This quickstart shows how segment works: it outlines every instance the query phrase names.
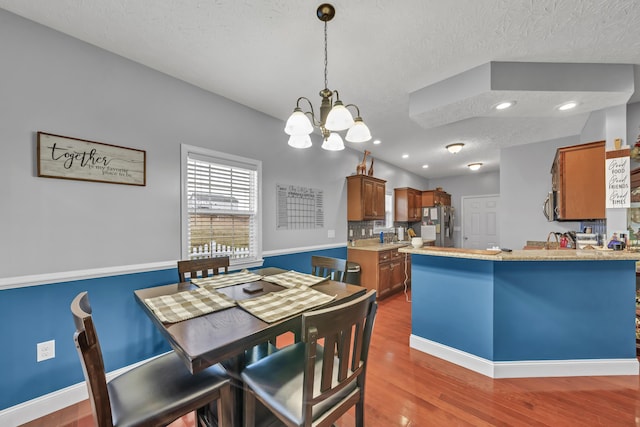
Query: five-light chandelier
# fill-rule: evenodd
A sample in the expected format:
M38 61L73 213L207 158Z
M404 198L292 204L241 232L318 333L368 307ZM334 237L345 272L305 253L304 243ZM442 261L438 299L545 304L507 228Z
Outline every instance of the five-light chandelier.
M305 97L298 98L295 109L287 121L284 132L290 136L288 144L295 148L307 148L312 145L310 134L314 131L314 126L319 128L323 138L322 149L336 151L345 149L342 137L336 132L348 129L345 139L353 143L365 142L371 139L371 133L360 116L359 108L353 104L344 105L340 99L338 91L328 89L327 68L328 64L327 53L327 24L335 15L335 8L330 4L324 3L317 8L317 18L324 22L324 80L325 88L318 92L322 99L320 107L320 117L316 117L311 101ZM310 111L303 112L300 104L303 99L309 104ZM355 108L357 115L355 120L347 107ZM333 98L335 93L335 102Z

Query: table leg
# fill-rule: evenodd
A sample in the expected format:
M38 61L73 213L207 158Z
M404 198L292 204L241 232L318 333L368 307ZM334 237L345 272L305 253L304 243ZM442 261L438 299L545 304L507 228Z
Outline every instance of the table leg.
M244 404L243 399L243 383L240 375L242 370L245 365L245 357L244 352L234 357L223 361L222 364L231 378L232 390L234 401L234 418L236 426L243 426L243 408Z

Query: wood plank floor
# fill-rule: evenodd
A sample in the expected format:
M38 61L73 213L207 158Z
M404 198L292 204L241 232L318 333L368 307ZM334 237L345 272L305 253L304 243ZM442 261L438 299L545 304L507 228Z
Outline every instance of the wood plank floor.
M371 345L368 371L365 421L367 427L470 426L608 426L640 426L640 380L638 376L621 376L503 379L495 380L409 348L411 313L405 295L401 293L380 302ZM93 427L88 402L83 402L24 425L30 427ZM351 427L355 424L352 410L337 423L336 427ZM173 423L172 427L194 426L192 417L185 417Z

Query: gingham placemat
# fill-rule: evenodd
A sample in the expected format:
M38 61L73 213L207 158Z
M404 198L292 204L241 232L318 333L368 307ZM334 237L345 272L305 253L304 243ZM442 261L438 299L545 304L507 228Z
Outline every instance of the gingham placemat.
M327 303L333 300L336 296L331 296L304 286L299 287L294 287L276 292L272 292L265 295L250 299L238 301L238 305L253 315L268 323L272 323Z
M309 274L302 273L291 270L286 272L268 276L265 276L262 280L277 284L287 288L303 286L312 286L325 281L329 279L328 278L316 276Z
M200 287L206 287L214 289L246 283L254 282L262 279L263 276L253 273L252 273L245 269L236 273L220 274L204 278L195 278L191 280L192 283Z
M175 294L167 295L145 299L145 303L149 306L160 320L165 323L174 323L235 306L236 302L227 296L212 289L202 288L180 292Z

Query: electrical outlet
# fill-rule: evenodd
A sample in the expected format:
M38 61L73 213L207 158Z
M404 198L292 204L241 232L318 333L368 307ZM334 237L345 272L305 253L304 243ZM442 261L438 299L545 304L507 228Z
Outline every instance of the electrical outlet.
M51 341L42 342L37 344L37 362L39 362L50 359L55 357L55 340L49 340Z
M335 230L328 230L328 238L335 238Z

